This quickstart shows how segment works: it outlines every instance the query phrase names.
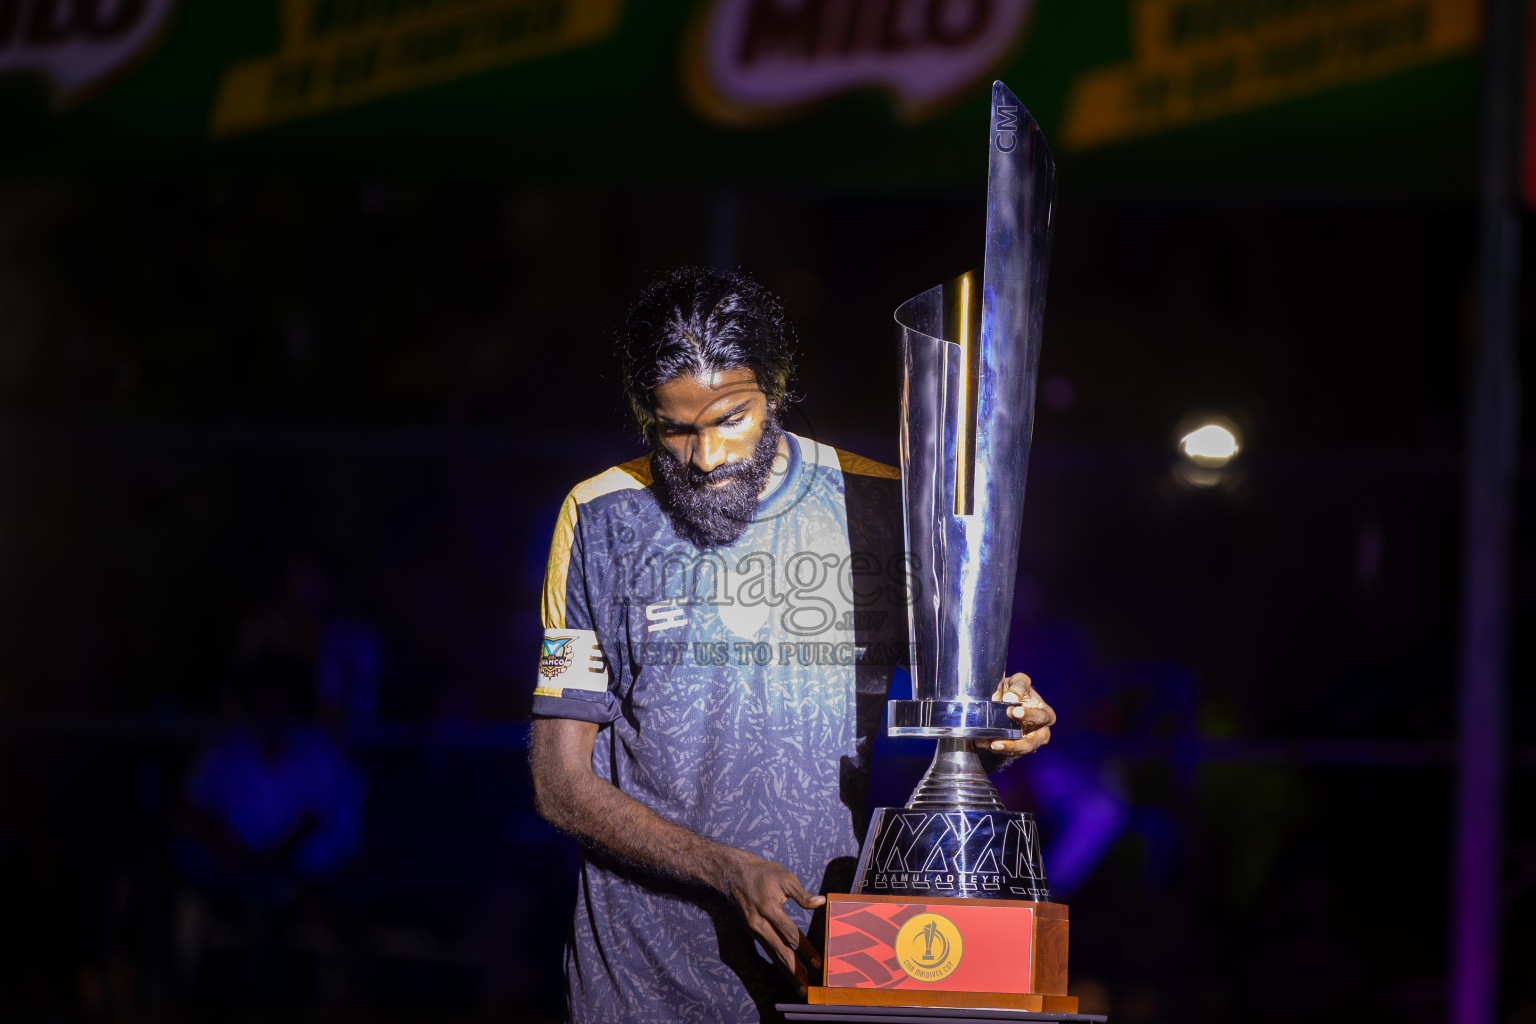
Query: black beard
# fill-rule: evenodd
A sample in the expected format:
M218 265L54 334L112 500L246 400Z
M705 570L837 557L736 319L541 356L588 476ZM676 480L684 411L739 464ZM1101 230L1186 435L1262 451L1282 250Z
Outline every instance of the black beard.
M657 487L657 499L677 533L699 548L725 547L738 539L755 519L762 490L770 474L783 431L775 416L770 414L750 459L719 466L708 472L680 462L665 448L660 448L652 455L652 465Z

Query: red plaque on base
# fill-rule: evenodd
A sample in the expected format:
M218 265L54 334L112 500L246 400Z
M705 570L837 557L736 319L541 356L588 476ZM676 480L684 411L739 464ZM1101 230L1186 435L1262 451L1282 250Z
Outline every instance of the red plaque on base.
M809 1002L822 1003L973 1007L1076 1013L1077 999L1067 996L1068 907L1063 904L1010 900L829 894L828 898L824 985L809 989Z

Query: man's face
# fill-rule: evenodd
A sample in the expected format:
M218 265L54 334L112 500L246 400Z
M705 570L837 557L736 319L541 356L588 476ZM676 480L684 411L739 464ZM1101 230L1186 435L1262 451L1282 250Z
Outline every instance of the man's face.
M691 466L698 474L711 474L710 487L723 486L730 473L715 475L714 470L751 459L771 410L751 370L740 368L719 373L679 376L654 390L654 411L659 442L679 465Z
M655 390L654 412L660 449L653 461L661 503L679 533L700 547L726 546L742 535L755 517L760 497L766 487L782 435L773 409L748 369L677 377Z

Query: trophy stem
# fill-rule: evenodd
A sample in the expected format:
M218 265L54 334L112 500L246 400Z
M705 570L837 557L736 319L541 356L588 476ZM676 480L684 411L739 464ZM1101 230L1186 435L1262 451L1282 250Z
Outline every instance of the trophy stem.
M1003 805L969 739L939 739L933 761L906 805L907 809L938 810L972 809L985 810L1004 810Z

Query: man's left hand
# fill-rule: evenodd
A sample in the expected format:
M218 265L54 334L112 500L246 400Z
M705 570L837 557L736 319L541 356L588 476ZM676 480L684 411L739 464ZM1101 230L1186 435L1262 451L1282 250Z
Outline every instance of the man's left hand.
M1033 688L1030 677L1022 673L1017 673L1004 679L993 693L992 700L1016 705L1009 709L1009 715L1018 722L1024 734L1018 740L974 740L976 748L1009 757L1030 753L1049 742L1050 728L1056 721L1055 713Z

